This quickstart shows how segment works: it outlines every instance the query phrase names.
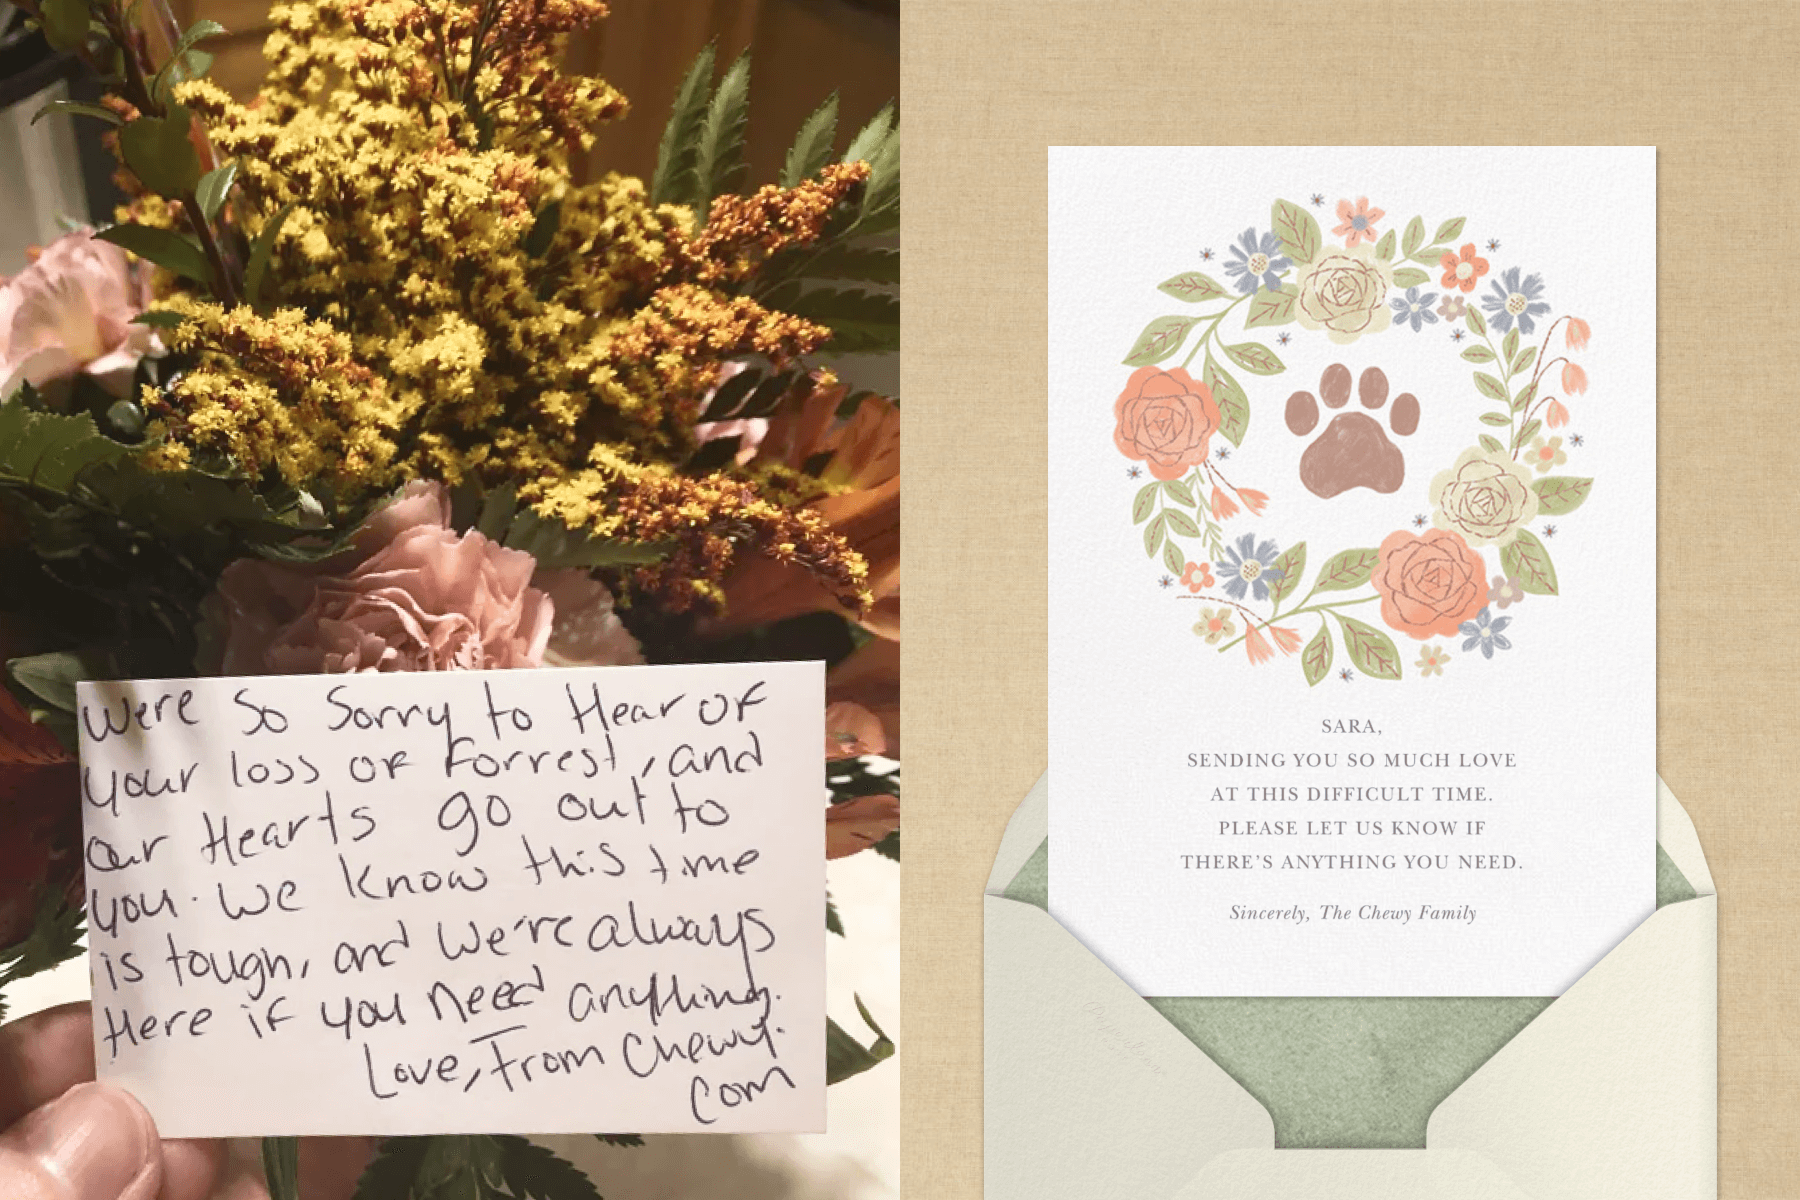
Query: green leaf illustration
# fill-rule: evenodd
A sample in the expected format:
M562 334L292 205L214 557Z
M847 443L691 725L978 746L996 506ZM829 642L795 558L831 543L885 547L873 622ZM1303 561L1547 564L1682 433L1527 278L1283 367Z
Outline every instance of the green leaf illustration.
M1509 395L1505 386L1500 379L1495 376L1482 372L1476 372L1473 377L1477 388L1484 396L1505 403L1509 401Z
M1176 479L1162 481L1161 485L1166 494L1177 503L1189 508L1197 508L1197 502L1193 492L1184 480Z
M1396 236L1393 230L1389 230L1382 237L1377 244L1375 252L1377 258L1382 261L1391 261L1395 252Z
M1284 253L1296 263L1311 263L1319 253L1322 238L1319 226L1311 214L1301 205L1284 200L1277 200L1272 207L1272 228L1281 240Z
M1246 329L1288 324L1295 320L1295 305L1299 293L1289 285L1275 291L1261 290L1250 301L1245 325Z
M1296 592L1305 570L1306 556L1306 543L1302 541L1291 546L1278 557L1272 568L1280 574L1270 585L1272 599L1278 605Z
M1282 372L1286 367L1279 358L1264 345L1248 342L1225 346L1224 351L1233 363L1243 369L1259 375L1270 375Z
M1448 242L1460 236L1465 225L1465 218L1458 217L1444 221L1439 227L1433 239L1434 242L1441 243Z
M1513 399L1511 406L1513 412L1523 411L1537 396L1537 383L1533 381L1527 383L1517 394Z
M204 285L211 281L211 268L202 249L189 238L169 230L134 224L119 224L96 233L95 238L116 244L150 262Z
M1516 449L1523 446L1539 434L1542 427L1541 420L1533 419L1520 428L1514 439L1514 448Z
M1318 632L1302 650L1301 663L1308 685L1315 685L1329 674L1333 662L1334 648L1327 623L1322 622Z
M1402 677L1399 653L1391 638L1381 630L1350 617L1334 612L1341 626L1346 651L1353 665L1365 675L1384 680L1398 680Z
M1154 365L1167 359L1179 350L1189 331L1202 319L1197 317L1165 316L1152 320L1139 335L1123 361L1125 365L1136 367Z
M1167 541L1163 548L1164 563L1170 571L1178 575L1185 573L1185 557L1180 548L1174 541Z
M1501 353L1504 359L1509 363L1519 351L1520 335L1517 324L1508 330L1503 339Z
M1416 216L1406 226L1402 243L1402 253L1409 258L1424 245L1425 229L1422 217Z
M1220 433L1234 445L1241 445L1249 422L1250 410L1247 396L1235 378L1217 364L1209 350L1206 355L1203 379L1220 411Z
M1533 363L1537 356L1537 347L1527 346L1511 361L1510 370L1511 374L1518 374L1528 369Z
M1405 267L1397 269L1394 273L1394 283L1396 287L1407 288L1423 285L1428 283L1430 279L1429 273L1416 267Z
M1539 538L1528 530L1518 530L1513 541L1501 550L1502 566L1507 575L1516 578L1520 587L1529 594L1556 595L1558 591L1556 572L1547 550Z
M1532 486L1539 498L1539 514L1561 516L1573 511L1581 506L1589 496L1594 480L1587 477L1559 476L1546 476L1533 481Z
M1492 453L1505 453L1505 446L1501 441L1491 435L1483 433L1479 437L1479 442L1482 447Z
M1165 538L1169 512L1160 513L1145 526L1144 543L1148 557L1155 558L1161 549Z
M1315 591L1345 590L1357 587L1367 582L1379 561L1379 551L1374 548L1357 548L1343 551L1329 559L1321 569L1315 584Z
M1158 285L1158 290L1183 302L1196 303L1227 297L1231 293L1208 275L1198 271L1186 271L1171 278Z
M1477 363L1484 363L1494 361L1495 355L1486 346L1478 345L1473 345L1463 351L1462 356L1466 361Z
M1147 520L1154 509L1155 500L1160 487L1160 481L1152 481L1141 488L1134 499L1133 508L1133 523L1137 524Z
M1172 533L1188 537L1197 538L1201 536L1201 529L1194 519L1184 512L1177 510L1170 510L1165 513L1169 529Z
M1471 331L1478 336L1485 336L1487 329L1486 323L1478 307L1471 305L1467 309L1465 315L1465 321Z
M1506 413L1484 413L1478 418L1485 424L1498 427L1511 425L1511 417Z

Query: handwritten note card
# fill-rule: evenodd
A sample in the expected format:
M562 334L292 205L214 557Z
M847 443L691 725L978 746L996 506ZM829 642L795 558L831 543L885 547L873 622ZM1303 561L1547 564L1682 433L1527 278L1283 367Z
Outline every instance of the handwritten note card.
M468 1132L821 1131L824 1121L823 670L816 662L493 672L82 683L78 697L99 1078L129 1088L148 1106L165 1136Z

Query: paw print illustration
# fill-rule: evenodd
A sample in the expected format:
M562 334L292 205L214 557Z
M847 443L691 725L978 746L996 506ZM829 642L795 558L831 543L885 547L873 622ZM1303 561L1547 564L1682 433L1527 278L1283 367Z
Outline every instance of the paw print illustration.
M1404 454L1391 440L1377 418L1363 411L1340 411L1302 454L1299 471L1301 484L1319 498L1329 499L1356 487L1364 487L1388 495L1400 489L1405 477ZM1332 363L1321 375L1318 398L1306 390L1293 393L1286 404L1286 424L1295 437L1311 434L1321 420L1319 401L1332 410L1345 408L1351 395L1352 375L1344 364ZM1355 387L1361 408L1376 412L1388 405L1389 382L1380 368L1371 367L1363 371ZM1416 432L1420 417L1419 401L1409 392L1395 397L1388 414L1388 427L1402 438Z

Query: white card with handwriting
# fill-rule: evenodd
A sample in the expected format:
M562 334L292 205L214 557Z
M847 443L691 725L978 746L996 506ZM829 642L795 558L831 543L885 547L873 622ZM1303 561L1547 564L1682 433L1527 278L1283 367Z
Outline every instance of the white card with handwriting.
M163 1136L823 1130L824 1118L823 666L814 662L525 671L201 679L80 684L79 714L98 1077L129 1089L153 1112Z
M1654 909L1656 575L1655 180L1652 148L1390 147L1054 148L1050 152L1050 906L1057 917L1145 996L1558 996Z

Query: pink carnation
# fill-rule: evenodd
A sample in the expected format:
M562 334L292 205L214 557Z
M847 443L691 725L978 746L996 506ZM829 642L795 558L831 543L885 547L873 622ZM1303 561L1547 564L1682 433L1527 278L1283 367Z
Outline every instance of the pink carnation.
M539 571L532 554L504 547L476 531L461 533L452 528L448 492L437 483L413 482L365 523L348 551L322 563L299 566L249 559L234 563L222 574L213 607L223 619L223 638L216 657L219 673L234 675L513 668L545 665L607 665L642 662L638 645L613 612L610 592L580 571Z
M133 266L122 248L95 239L85 228L62 237L45 248L36 261L12 279L0 281L0 398L26 382L39 388L65 381L81 373L89 374L116 396L126 395L139 358L162 349L150 327L130 323L152 303L147 265Z

